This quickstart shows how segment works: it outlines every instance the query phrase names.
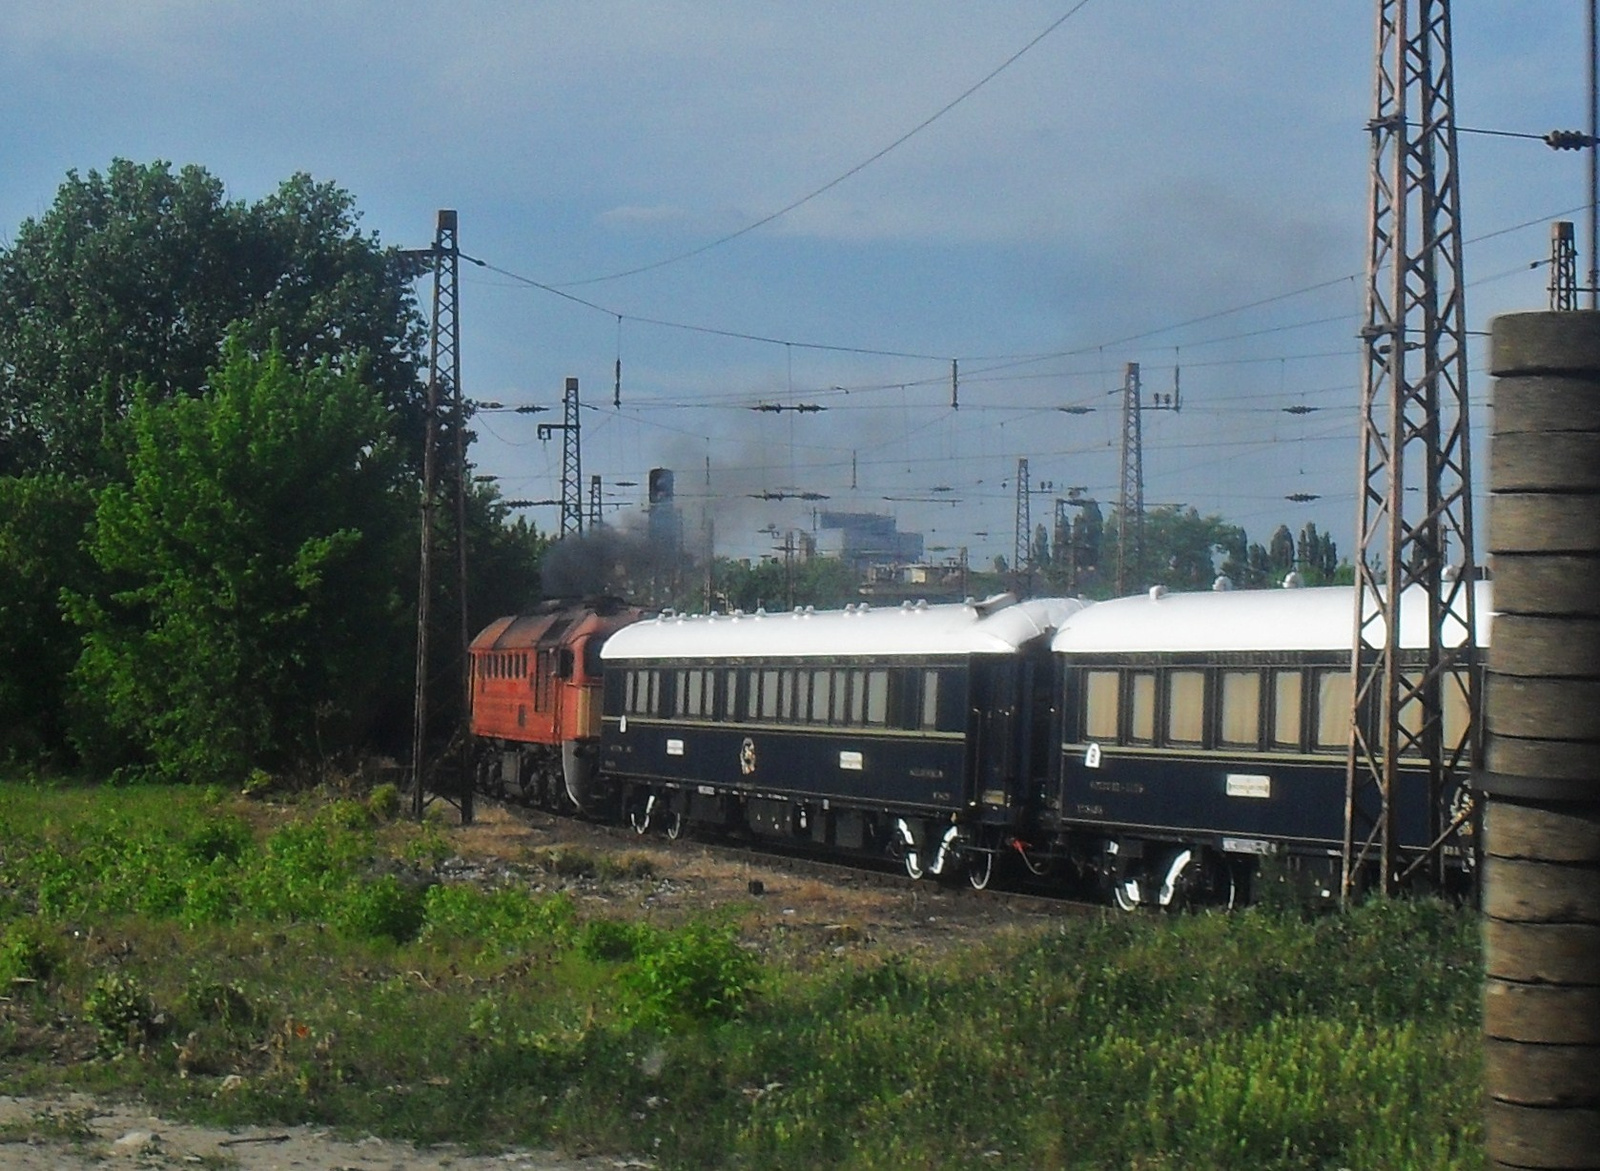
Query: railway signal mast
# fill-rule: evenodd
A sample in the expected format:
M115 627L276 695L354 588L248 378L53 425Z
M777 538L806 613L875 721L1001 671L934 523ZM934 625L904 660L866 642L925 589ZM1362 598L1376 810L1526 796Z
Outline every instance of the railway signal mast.
M1361 432L1362 464L1357 523L1357 593L1351 672L1351 708L1341 892L1347 900L1374 866L1387 893L1421 867L1442 878L1443 851L1470 818L1470 801L1448 805L1464 783L1475 754L1475 567L1471 505L1459 182L1448 0L1378 0L1374 116L1370 122L1371 164ZM1397 765L1404 756L1427 763L1431 849L1402 873L1397 855L1394 796ZM1402 662L1399 616L1402 593L1426 613L1426 649ZM1447 572L1453 555L1460 569Z

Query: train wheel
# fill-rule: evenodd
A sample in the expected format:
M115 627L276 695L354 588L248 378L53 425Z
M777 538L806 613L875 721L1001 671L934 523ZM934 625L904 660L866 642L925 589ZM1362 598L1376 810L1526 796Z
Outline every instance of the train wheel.
M629 824L637 835L644 835L650 828L656 800L655 795L650 795L643 803L639 803L636 798L629 810Z
M1119 878L1112 883L1111 894L1113 903L1120 911L1129 912L1137 910L1144 904L1140 884L1137 878Z
M914 880L920 880L924 877L925 871L920 861L920 856L917 850L913 848L909 848L904 851L903 862L907 875Z
M988 888L993 877L995 866L995 854L987 850L969 852L966 863L966 875L969 885L976 890L984 890Z
M665 823L665 833L668 840L677 841L682 837L685 829L685 819L682 813L673 812L668 814Z

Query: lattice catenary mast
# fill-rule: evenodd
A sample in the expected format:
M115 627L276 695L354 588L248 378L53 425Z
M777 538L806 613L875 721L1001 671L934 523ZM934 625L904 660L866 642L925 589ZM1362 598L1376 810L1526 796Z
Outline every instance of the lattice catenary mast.
M457 211L443 208L437 212L435 241L431 249L407 251L405 257L430 261L434 273L421 494L417 643L412 753L413 811L419 819L423 811L427 774L428 687L430 676L430 606L433 589L437 461L441 404L448 396L452 411L455 466L455 540L457 552L460 656L462 675L460 804L463 822L471 822L473 814L470 778L467 773L465 724L470 698L469 655L470 633L467 609L467 569L465 527L465 415L460 376L460 335L458 301L459 252Z
M1346 899L1374 867L1383 890L1392 891L1421 865L1441 878L1444 849L1470 821L1470 801L1455 802L1475 755L1475 566L1471 506L1460 209L1449 12L1447 0L1378 0L1374 115L1371 121L1370 215L1361 429L1362 464L1357 524L1357 592L1351 672L1351 714L1341 879ZM1402 871L1396 843L1394 794L1397 765L1405 757L1427 764L1431 848ZM1426 618L1426 648L1401 653L1399 619L1401 594Z
M564 402L564 420L562 424L540 424L537 429L537 437L546 442L557 430L563 433L563 448L560 537L581 535L583 528L583 515L579 405L579 383L577 377L568 377L565 382Z

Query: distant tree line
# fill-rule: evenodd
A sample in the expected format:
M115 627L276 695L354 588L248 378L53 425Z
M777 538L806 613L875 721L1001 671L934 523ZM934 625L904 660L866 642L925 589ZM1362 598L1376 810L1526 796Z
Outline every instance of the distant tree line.
M361 230L350 194L298 174L255 204L226 199L222 183L201 168L114 161L105 173L69 174L46 213L24 221L0 256L0 647L0 761L227 783L253 766L309 774L362 752L394 750L408 742L413 682L420 469L425 430L424 325L412 290L418 265ZM509 511L492 489L474 488L467 501L472 595L464 601L473 624L533 600L545 538L524 523L507 524ZM440 573L435 605L439 670L432 707L446 727L458 709L456 639L461 605L451 573ZM450 484L454 438L445 427L438 453Z

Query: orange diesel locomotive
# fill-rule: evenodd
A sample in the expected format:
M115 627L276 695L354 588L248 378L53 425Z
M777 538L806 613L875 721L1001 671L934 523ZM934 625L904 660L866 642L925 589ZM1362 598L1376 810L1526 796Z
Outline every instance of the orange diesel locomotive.
M596 767L601 721L601 682L600 647L610 634L650 613L613 597L543 600L525 614L500 618L488 625L471 643L471 731L480 744L476 766L478 788L492 795L510 797L553 810L602 811L607 801Z

